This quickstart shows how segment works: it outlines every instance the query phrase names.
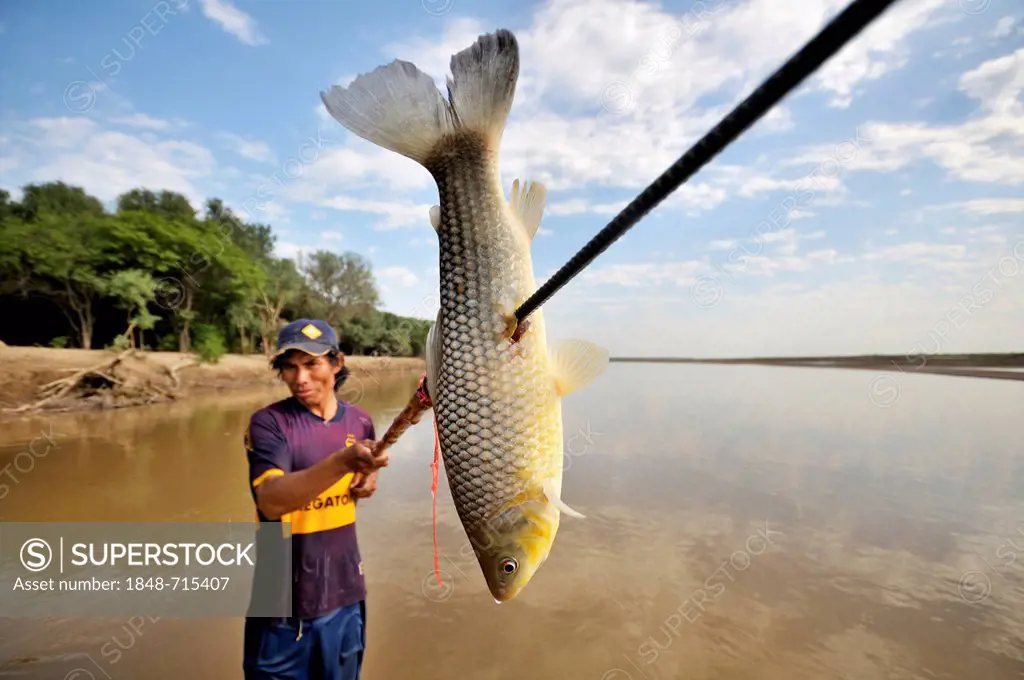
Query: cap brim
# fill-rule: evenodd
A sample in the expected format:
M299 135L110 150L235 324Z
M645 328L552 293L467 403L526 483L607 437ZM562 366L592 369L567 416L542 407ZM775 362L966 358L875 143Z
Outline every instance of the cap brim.
M291 350L298 350L313 356L322 356L328 353L332 348L319 343L311 342L300 342L298 343L289 343L276 350L273 357L278 357Z

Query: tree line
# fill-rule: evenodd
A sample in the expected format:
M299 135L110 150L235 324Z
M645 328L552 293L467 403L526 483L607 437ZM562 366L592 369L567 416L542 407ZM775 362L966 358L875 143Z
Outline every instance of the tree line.
M0 339L7 344L89 348L133 348L196 353L207 358L230 352L246 354L271 350L281 325L297 318L324 318L338 330L345 353L399 356L422 356L431 321L379 311L380 297L370 263L359 254L320 250L295 260L273 256L276 238L269 225L241 220L219 198L208 199L200 216L183 194L137 188L120 195L112 213L82 188L59 182L24 185L21 201L12 201L10 193L0 188L0 319Z

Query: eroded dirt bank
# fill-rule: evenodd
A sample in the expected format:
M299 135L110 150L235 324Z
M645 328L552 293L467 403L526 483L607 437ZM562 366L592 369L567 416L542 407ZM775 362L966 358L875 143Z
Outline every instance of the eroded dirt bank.
M93 350L0 346L0 419L35 413L119 408L184 399L192 395L217 391L230 391L281 384L264 355L224 355L216 364L199 363L194 355L174 352L119 352ZM351 373L349 381L357 387L360 381L371 381L394 374L422 372L426 365L421 358L406 358L351 356L345 358Z

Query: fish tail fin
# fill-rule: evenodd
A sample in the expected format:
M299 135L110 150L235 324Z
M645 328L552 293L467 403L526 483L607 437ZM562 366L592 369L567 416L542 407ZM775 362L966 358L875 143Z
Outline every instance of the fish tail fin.
M453 112L438 90L433 80L411 63L399 59L359 76L347 87L333 86L327 91L320 91L320 97L329 114L344 127L366 140L423 164L441 137L455 129Z
M519 73L519 52L517 40L511 31L501 29L493 33L481 35L474 44L451 57L450 68L452 76L446 79L450 100L460 129L481 135L487 144L495 146L502 136L514 97Z
M486 144L494 146L501 136L512 104L519 70L518 44L512 32L503 30L480 36L473 45L452 56L450 64L452 75L447 78L449 101L444 98L432 79L410 62L397 60L359 76L347 87L335 85L319 94L328 112L341 125L360 137L424 165L444 136L459 132L470 132L481 136Z

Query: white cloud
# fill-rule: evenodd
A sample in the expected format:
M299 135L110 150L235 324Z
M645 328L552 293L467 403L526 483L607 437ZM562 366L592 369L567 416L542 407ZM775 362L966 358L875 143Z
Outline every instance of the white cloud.
M204 15L221 26L225 31L234 36L247 45L255 46L267 44L268 40L259 30L254 19L250 15L234 6L229 0L200 0L201 7Z
M344 238L340 233L331 231L323 231L318 234L318 239L311 243L302 243L292 240L282 240L278 239L275 243L275 257L294 259L321 250L332 252L338 252L342 250L339 243ZM282 234L287 233L292 234L291 230L274 229L277 233Z
M398 203L385 201L368 200L339 195L319 202L318 205L343 211L352 211L378 215L383 217L372 225L375 230L384 231L404 227L429 227L429 204Z
M375 270L375 276L386 281L394 282L398 285L406 287L414 286L420 282L419 277L407 267L399 266L389 266Z
M961 124L895 123L872 122L862 126L865 141L844 166L849 171L872 171L889 172L905 168L923 160L929 160L946 170L950 177L961 181L995 183L1010 185L1024 184L1024 102L1019 101L1024 88L1024 47L1011 54L987 61L964 74L959 80L959 89L979 103L980 113ZM824 146L815 153L827 153Z
M186 196L195 208L200 209L207 197L196 185L196 181L212 176L217 166L214 156L208 149L191 141L169 138L143 138L104 128L93 120L79 117L34 118L25 125L27 129L11 155L27 168L21 183L60 181L79 186L102 201L113 201L122 193L141 186L178 192Z
M741 5L718 2L701 3L677 16L648 3L623 3L612 0L554 0L539 7L527 26L515 28L523 55L515 104L502 140L502 184L507 187L515 176L544 182L552 194L594 188L640 189L650 182L772 70L790 56L795 42L807 40L846 4L843 0L813 0L781 6L771 0L752 0ZM857 86L904 64L907 36L923 27L942 5L941 0L908 0L885 15L811 80L818 87L848 101ZM310 174L305 192L297 187L297 200L320 202L327 186L341 186L352 175L372 182L380 175L401 190L430 189L433 182L416 164L392 153L351 144L317 163L324 170ZM666 208L680 207L692 214L718 206L735 190L746 196L791 188L803 180L747 170L739 186L717 165L706 173L709 179L686 184L664 203ZM382 49L382 62L395 58L411 60L442 86L451 55L471 44L486 27L474 19L461 18L447 22L437 38L418 37ZM553 199L550 214L609 213L608 202L593 206L584 198ZM784 131L792 126L790 109L776 108L754 128L757 133ZM839 191L839 180L826 177L821 191ZM707 105L707 98L720 99L725 94L727 101Z
M1008 37L1013 33L1015 27L1016 21L1013 16L1006 16L999 19L993 32L993 37L998 39Z
M967 211L975 214L986 215L1024 212L1024 199L976 199L964 203L963 208Z
M409 190L433 187L433 181L426 169L413 161L397 154L376 147L362 140L356 141L349 135L345 146L327 148L311 163L302 169L301 178L286 187L282 193L286 200L320 202L328 198L332 193L370 187L377 188L385 185L391 190Z
M575 199L548 204L545 210L545 214L554 216L558 215L593 214L613 216L619 212L627 205L628 201L623 201L611 203L591 203L583 199Z
M958 258L955 251L937 253L934 261L902 260L899 279L857 263L842 280L800 285L788 280L752 291L738 275L732 279L717 269L706 269L698 262L615 265L604 273L591 271L586 278L596 280L609 273L628 286L628 298L611 294L613 285L598 290L580 277L544 307L551 337L583 337L604 345L619 355L708 357L861 353L906 353L918 347L927 351L1019 351L1019 329L1024 326L1024 241L1016 241L1016 251L1009 242L977 250L972 257ZM840 258L828 250L814 253L818 268L805 269L813 276L831 261L841 266ZM775 273L791 273L811 263L783 260L777 263ZM943 259L959 267L933 266ZM900 256L916 249L906 247Z
M132 115L110 118L111 122L128 126L157 131L164 131L169 130L175 127L184 125L184 121L177 120L173 121L157 118L141 113L132 114Z
M235 134L223 132L218 136L226 142L233 152L247 159L262 162L274 162L276 158L274 153L266 142L255 140L250 140Z
M962 245L947 245L918 242L911 242L882 248L873 252L866 253L862 257L866 260L883 260L895 262L915 261L919 263L933 263L944 258L963 258L966 253L966 247Z
M893 69L904 67L907 60L907 39L910 34L924 27L929 19L945 4L945 0L905 0L890 9L827 62L814 77L820 88L834 93L829 105L841 108L849 106L852 101L854 89L860 83L877 79ZM829 9L835 9L835 3L831 3ZM795 5L793 11L800 11ZM801 10L805 3L800 3Z

